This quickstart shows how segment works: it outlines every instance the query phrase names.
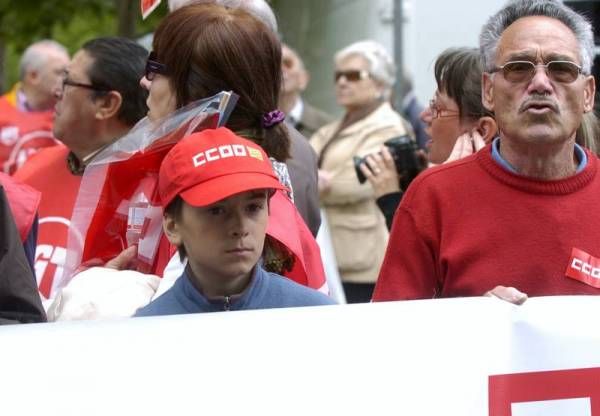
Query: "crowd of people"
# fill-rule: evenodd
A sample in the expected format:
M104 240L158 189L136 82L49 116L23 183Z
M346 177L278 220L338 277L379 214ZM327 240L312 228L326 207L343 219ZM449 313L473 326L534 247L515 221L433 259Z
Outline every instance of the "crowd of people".
M49 39L32 44L21 57L20 82L0 99L0 201L4 249L0 263L0 323L141 316L332 304L316 239L324 214L347 303L487 295L520 305L530 296L600 294L600 242L593 231L600 222L592 208L600 196L597 155L600 126L594 112L595 81L591 73L594 51L593 31L587 19L556 0L513 0L489 18L480 33L480 48L454 47L442 52L433 64L437 91L423 109L408 87L396 109L391 101L397 70L389 52L374 40L360 40L335 53L332 90L344 115L336 120L302 98L311 77L298 52L279 40L276 16L264 0L170 0L170 12L156 28L151 53L131 40L107 36L88 41L70 59L64 47ZM139 147L132 163L114 170L120 194L94 181L98 162L145 125L150 130L170 124L176 115L224 91L234 93L235 106L229 111L219 104L217 121L192 128L177 125L147 151ZM82 196L93 194L100 188L98 204L114 206L115 218L106 218L81 204ZM151 234L156 244L149 258L141 240L130 240L134 233ZM88 259L89 243L108 248L109 257ZM80 218L93 218L95 227L81 228ZM81 245L82 257L72 256L74 240ZM160 227L153 227L150 217L158 209ZM141 171L129 176L124 167Z

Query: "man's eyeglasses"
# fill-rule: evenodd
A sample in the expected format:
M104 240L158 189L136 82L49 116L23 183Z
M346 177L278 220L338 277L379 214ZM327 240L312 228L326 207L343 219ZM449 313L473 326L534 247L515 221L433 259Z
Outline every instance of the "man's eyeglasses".
M161 63L156 60L157 56L153 50L149 55L147 59L145 70L145 76L147 80L152 81L156 74L166 75L168 71L166 65Z
M538 64L528 61L510 61L499 67L495 68L490 72L496 72L501 71L506 80L513 83L517 83L528 82L534 77L537 67L540 66L544 68L549 78L555 82L566 83L571 83L575 81L582 72L582 67L574 62L568 61L551 61L545 64Z
M452 110L439 108L439 106L436 101L433 99L429 101L429 109L431 114L431 118L433 119L440 118L452 117L456 117L460 114L458 110Z
M85 88L88 89L101 92L106 92L110 91L110 89L93 85L91 84L80 83L73 81L69 79L65 76L64 78L63 76L61 88L63 93L65 89L65 86L69 86Z
M347 81L352 82L356 82L360 80L365 79L369 77L369 72L366 70L349 70L347 71L335 71L334 76L335 82L338 82L341 77L344 77Z

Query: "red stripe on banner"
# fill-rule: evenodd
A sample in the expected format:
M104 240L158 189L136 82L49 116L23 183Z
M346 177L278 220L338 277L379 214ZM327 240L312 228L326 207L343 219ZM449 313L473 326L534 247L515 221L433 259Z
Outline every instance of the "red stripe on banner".
M512 416L511 405L515 403L582 398L589 398L591 403L591 416L600 416L600 368L589 368L585 369L579 369L495 375L489 377L489 416Z

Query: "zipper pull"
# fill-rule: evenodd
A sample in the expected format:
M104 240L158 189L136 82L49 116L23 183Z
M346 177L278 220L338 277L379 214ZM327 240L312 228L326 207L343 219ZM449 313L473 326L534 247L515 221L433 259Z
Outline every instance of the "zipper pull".
M231 307L230 300L230 296L225 296L224 309L226 311L230 311L230 305Z

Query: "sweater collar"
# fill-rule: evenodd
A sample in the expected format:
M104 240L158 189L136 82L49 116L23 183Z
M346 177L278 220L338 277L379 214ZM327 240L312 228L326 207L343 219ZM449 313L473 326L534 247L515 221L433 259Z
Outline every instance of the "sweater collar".
M587 149L579 148L585 156L586 162L582 170L578 170L576 174L569 177L557 180L544 180L531 178L523 176L511 171L504 166L501 161L496 161L492 148L493 144L490 144L476 154L476 158L482 167L491 175L495 178L508 185L526 192L531 193L556 195L573 193L581 189L590 183L595 177L597 170L597 158L590 153Z
M502 166L507 170L513 173L518 174L517 170L500 154L500 138L496 137L492 143L492 156L496 162ZM587 163L587 156L585 152L581 146L575 143L574 154L575 152L575 157L578 162L576 173L580 172L586 167Z

